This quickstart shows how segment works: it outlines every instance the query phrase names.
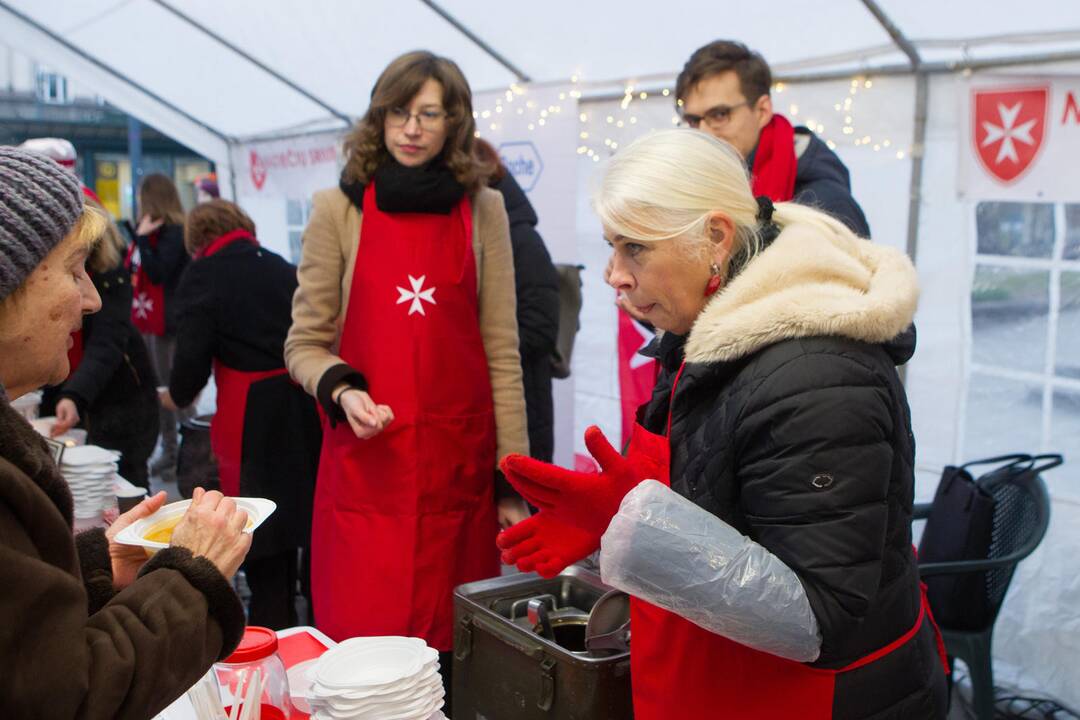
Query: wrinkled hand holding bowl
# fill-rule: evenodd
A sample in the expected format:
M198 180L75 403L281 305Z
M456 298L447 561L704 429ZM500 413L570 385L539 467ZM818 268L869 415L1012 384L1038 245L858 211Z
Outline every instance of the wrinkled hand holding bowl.
M182 518L192 501L184 500L166 505L153 514L137 521L120 531L114 540L119 543L144 547L149 554L169 546L173 530ZM244 532L251 533L263 523L276 509L277 505L273 501L261 498L232 498L239 509L248 513L248 520Z

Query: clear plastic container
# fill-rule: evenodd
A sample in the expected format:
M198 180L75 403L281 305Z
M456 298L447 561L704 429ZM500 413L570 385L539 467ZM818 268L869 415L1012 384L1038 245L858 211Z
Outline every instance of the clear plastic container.
M254 709L248 711L248 717L264 720L288 720L294 716L290 696L286 671L283 662L277 652L278 642L276 632L267 628L248 625L238 648L225 660L215 664L215 670L226 712L230 712L234 704L240 704L238 716L245 717L244 700L258 693L259 715L255 714Z

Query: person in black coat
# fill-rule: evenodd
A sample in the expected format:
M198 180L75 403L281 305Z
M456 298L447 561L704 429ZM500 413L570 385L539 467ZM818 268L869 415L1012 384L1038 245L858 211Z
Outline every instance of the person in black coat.
M526 194L501 162L497 150L483 139L477 139L474 151L481 162L487 166L490 177L488 184L502 194L510 224L517 297L517 318L530 450L530 457L550 462L554 452L554 414L552 394L552 362L558 335L559 313L559 298L558 275L542 237L537 231L538 217Z
M140 217L126 262L131 274L133 296L131 320L143 335L157 374L162 379L169 378L174 353L177 316L176 292L189 259L184 246L184 213L175 184L166 175L152 174L145 177L140 185L138 206ZM161 455L153 462L152 471L170 478L175 474L178 439L176 414L166 408L162 408L160 421Z
M600 548L602 580L634 597L631 658L636 718L646 720L668 717L673 697L684 716L781 717L895 720L944 718L947 701L941 639L928 615L911 541L915 451L908 403L895 367L908 361L914 350L913 320L918 294L916 271L905 254L858 237L838 220L809 207L753 197L737 150L707 134L670 130L639 139L615 156L593 202L614 252L608 281L663 333L652 349L662 368L652 399L642 409L626 458L618 456L595 427L586 432L586 445L604 470L599 474L577 473L519 457L503 461L507 477L541 512L500 535L505 560L550 574Z
M286 375L282 347L291 322L291 299L297 286L296 267L256 243L254 223L236 204L218 199L197 206L188 216L185 241L193 259L177 292L178 312L177 345L168 392L163 394L163 404L177 408L191 404L214 372L218 406L210 429L222 491L227 495L264 497L277 502L277 511L259 528L244 567L251 594L249 622L277 629L296 625L295 590L298 579L298 551L309 546L313 495L322 433L314 401Z
M157 380L145 343L131 321L132 292L129 274L122 264L123 240L112 221L88 260L88 271L102 301L102 311L86 317L74 354L77 360L71 374L63 384L45 389L42 412L56 415L57 420L50 433L60 435L77 425L87 429L87 443L116 450L121 453L118 470L121 476L136 485L149 489L147 462L155 446L159 429L159 404L156 390ZM108 217L103 208L98 208L102 215Z

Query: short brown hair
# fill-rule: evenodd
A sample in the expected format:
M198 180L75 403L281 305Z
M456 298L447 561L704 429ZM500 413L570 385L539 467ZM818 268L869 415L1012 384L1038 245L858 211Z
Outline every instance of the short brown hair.
M243 230L255 236L256 225L247 214L235 203L220 199L214 199L195 206L188 215L185 231L185 246L189 254L194 256L216 239L235 230Z
M162 174L154 174L146 175L139 188L139 216L149 215L152 220L161 220L167 224L182 225L184 221L184 212L176 186L170 178Z
M472 154L475 129L469 84L454 61L426 51L412 51L393 60L380 75L372 91L370 104L364 116L346 137L343 145L346 156L343 178L348 182L368 183L378 166L390 156L385 144L385 116L390 109L407 105L429 78L441 83L443 94L442 102L448 126L446 142L439 158L470 193L475 193L483 183L481 170Z
M508 172L496 148L487 141L481 138L476 138L474 145L474 154L483 171L488 186L494 186L505 178Z
M739 79L740 89L747 101L752 104L761 97L769 94L772 81L770 68L763 57L743 44L735 41L717 40L698 49L693 53L677 77L675 92L676 102L685 100L688 93L705 78L728 71L734 71Z

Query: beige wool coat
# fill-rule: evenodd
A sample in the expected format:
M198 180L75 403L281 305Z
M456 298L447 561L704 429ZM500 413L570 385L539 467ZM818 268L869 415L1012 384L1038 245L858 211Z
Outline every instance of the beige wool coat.
M328 370L345 362L337 353L348 304L359 243L362 239L362 214L339 187L315 193L310 219L303 236L302 256L298 271L299 286L293 298L292 325L285 343L285 360L291 376L315 397L325 397L326 388L320 394L320 382ZM508 221L500 193L485 187L472 198L473 240L479 298L479 326L488 363L493 396L497 443L497 460L511 453L529 453L519 351L513 261ZM372 398L379 402L378 387L371 387Z

